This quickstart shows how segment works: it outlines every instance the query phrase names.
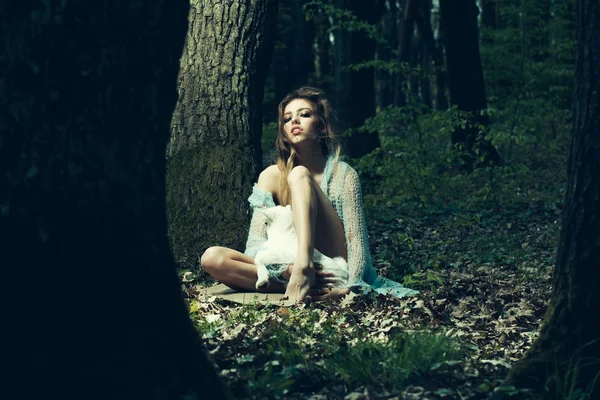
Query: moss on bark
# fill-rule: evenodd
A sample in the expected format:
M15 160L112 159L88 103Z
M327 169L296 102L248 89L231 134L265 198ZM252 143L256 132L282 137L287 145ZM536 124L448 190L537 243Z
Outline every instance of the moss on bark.
M264 86L274 38L274 25L277 8L276 0L254 0L245 2L214 0L207 0L193 3L190 9L188 33L179 71L179 96L171 124L171 138L167 151L167 210L170 242L177 261L191 267L207 247L217 245L243 250L248 228L249 208L246 200L261 167L260 141L261 131L261 108Z

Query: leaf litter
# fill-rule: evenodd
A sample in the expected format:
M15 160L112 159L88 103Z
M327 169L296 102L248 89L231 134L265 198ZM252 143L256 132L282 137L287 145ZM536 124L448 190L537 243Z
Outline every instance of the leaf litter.
M435 255L447 260L419 275L424 283L419 296L398 299L388 295L351 293L338 302L303 302L287 307L260 304L242 305L215 298L204 299L198 296L199 284L187 275L182 284L190 306L190 313L220 374L237 398L336 399L489 399L494 389L499 385L513 363L522 357L536 337L550 297L552 278L551 254L554 250L551 235L536 242L530 238L532 232L538 232L540 220L528 225L521 221L505 224L508 230L520 224L529 232L522 232L530 251L537 246L537 258L526 258L516 262L484 262L474 256L451 257L452 245ZM393 343L401 334L416 335L430 333L450 338L466 350L463 356L433 364L426 370L398 385L372 374L366 383L331 370L330 363L340 351L368 341L375 343ZM437 238L431 245L440 245L441 224L438 220L437 227L421 226L423 233L407 251L413 254L424 250L417 248L426 238ZM377 239L371 242L375 260L381 252ZM381 359L379 374L385 374L385 365L392 359ZM381 260L379 272L394 269ZM465 227L461 226L453 236L464 236ZM363 357L382 357L374 351ZM287 339L294 339L293 347L283 343ZM346 362L361 363L359 357ZM393 233L388 232L379 238L390 237ZM420 228L417 221L411 228Z

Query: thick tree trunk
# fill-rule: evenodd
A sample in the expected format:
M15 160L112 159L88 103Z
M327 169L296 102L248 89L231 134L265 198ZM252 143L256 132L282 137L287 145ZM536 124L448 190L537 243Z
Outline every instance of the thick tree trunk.
M228 392L221 383L188 316L168 244L165 206L165 150L169 136L169 123L176 99L176 75L185 35L185 23L189 4L185 1L146 0L133 3L113 0L94 1L71 0L38 2L0 3L0 46L4 49L0 59L0 228L2 274L19 273L19 279L3 278L17 287L15 316L5 318L4 325L20 332L19 342L19 365L27 365L27 385L18 388L28 398L168 399L195 392L199 398L229 398Z
M261 168L260 140L262 123L261 113L264 85L273 43L277 6L277 0L228 1L205 0L192 2L189 18L189 27L179 71L179 97L171 125L172 131L167 153L167 211L171 246L177 262L192 266L205 249L212 245L221 245L243 251L249 220L249 212L246 200Z
M566 383L567 372L573 373L576 367L580 368L576 387L587 391L587 387L600 372L600 321L597 317L600 306L600 207L600 97L600 75L597 68L600 63L600 6L594 0L580 0L578 4L577 51L576 77L574 103L574 125L569 157L567 193L554 276L552 297L538 338L524 358L513 367L505 383L522 387L532 387L539 390L547 383L551 393L556 393L556 380L547 380L552 375L556 373L560 383ZM596 382L595 390L588 399L600 398L600 382Z
M459 110L472 114L465 128L455 128L452 137L452 142L461 150L464 169L471 170L475 165L478 158L483 157L482 165L498 164L502 162L497 150L484 138L484 132L478 125L485 127L489 126L489 118L485 115L480 115L480 111L487 109L484 80L479 50L477 21L478 9L474 0L440 0L440 6L441 24L445 49L448 78L451 105L456 105Z
M375 43L362 32L347 32L342 29L337 31L335 39L336 56L335 69L335 93L336 107L340 122L339 126L343 130L354 129L352 136L345 138L345 151L351 157L359 157L369 153L380 145L379 137L376 132L363 132L354 130L363 125L366 119L375 115L374 71L370 68L357 71L350 71L345 69L351 65L374 59ZM374 25L377 20L376 9L370 4L361 0L336 0L336 7L351 10L358 18Z

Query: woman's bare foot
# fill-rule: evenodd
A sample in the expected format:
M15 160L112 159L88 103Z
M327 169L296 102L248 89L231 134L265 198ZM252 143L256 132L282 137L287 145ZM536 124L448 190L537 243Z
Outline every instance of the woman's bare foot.
M314 285L315 281L315 273L313 264L311 261L307 266L301 267L297 264L288 267L289 274L289 281L284 296L291 300L301 300L306 296Z

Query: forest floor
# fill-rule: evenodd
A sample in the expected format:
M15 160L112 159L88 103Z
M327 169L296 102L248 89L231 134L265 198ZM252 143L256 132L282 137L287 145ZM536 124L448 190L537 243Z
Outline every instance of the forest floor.
M256 304L241 305L214 298L199 300L198 289L208 284L203 277L189 272L181 276L190 306L190 313L221 375L237 398L342 399L487 399L499 387L512 363L521 358L536 337L551 291L551 280L559 229L559 209L546 206L527 206L504 209L430 211L366 206L373 260L380 274L401 281L407 286L420 290L419 296L401 299L375 294L352 294L337 302L308 302L289 307Z

